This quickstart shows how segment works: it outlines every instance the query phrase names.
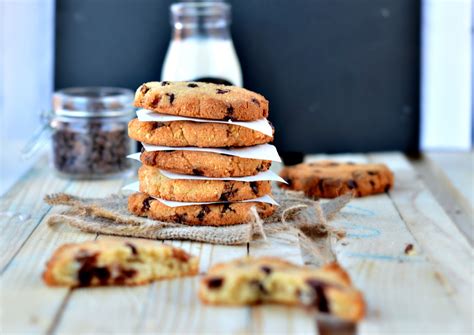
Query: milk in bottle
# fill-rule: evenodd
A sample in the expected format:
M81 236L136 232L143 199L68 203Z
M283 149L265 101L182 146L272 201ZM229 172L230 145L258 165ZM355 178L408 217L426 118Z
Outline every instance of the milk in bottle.
M238 86L242 86L242 76L240 66L229 31L230 17L230 5L220 2L201 2L199 3L180 3L171 5L171 23L173 27L173 33L163 66L161 80L172 81L198 81L211 82Z

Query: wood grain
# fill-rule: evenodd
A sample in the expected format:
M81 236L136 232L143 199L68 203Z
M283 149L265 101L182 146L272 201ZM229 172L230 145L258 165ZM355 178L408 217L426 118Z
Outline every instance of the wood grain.
M2 333L134 333L138 332L159 333L179 332L186 333L317 333L315 315L297 308L289 308L284 306L220 307L202 305L196 296L199 277L160 281L150 285L130 288L117 287L73 290L47 287L41 280L44 264L56 248L63 243L101 238L116 238L83 233L65 226L46 227L44 215L60 210L43 204L42 199L46 193L64 191L83 196L101 197L119 190L130 179L89 182L75 182L58 179L51 173L44 161L40 161L2 200L0 211L26 214L32 217L23 220L18 216L12 218L5 214L1 217L0 264L3 270L0 279L0 321ZM451 333L472 332L472 275L473 253L470 244L433 196L404 156L396 153L368 155L325 155L307 156L306 160L328 158L343 161L363 162L374 161L387 163L395 172L395 188L387 194L355 199L330 223L347 231L346 237L340 240L330 239L326 245L350 274L356 286L364 292L368 306L367 318L358 325L359 334ZM255 256L267 255L278 256L300 264L309 259L311 264L318 255L304 255L298 244L298 236L286 233L244 246L220 246L184 241L164 241L183 248L199 256L201 272L205 272L213 264L244 256L248 253ZM278 172L279 165L271 168Z

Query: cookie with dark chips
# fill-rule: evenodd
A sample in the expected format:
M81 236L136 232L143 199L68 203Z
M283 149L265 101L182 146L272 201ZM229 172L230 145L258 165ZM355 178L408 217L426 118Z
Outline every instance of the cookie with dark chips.
M365 313L365 304L362 294L352 284L349 276L343 268L337 263L331 263L319 268L297 265L278 258L270 257L252 258L248 257L214 265L200 281L199 296L202 301L209 304L224 305L250 305L264 303L276 303L288 305L301 305L314 308L319 312L329 314L350 321L357 321L363 318Z
M271 165L271 161L245 158L211 152L180 150L171 150L169 151L143 151L140 156L141 162L145 165L183 174L211 177L236 177L251 176L268 170Z
M67 244L63 245L56 250L48 263L42 278L47 285L54 286L84 287L93 286L126 285L141 285L155 280L193 275L197 274L200 260L181 249L154 241L140 240L119 240L103 239L101 240Z
M235 201L255 199L271 193L271 181L254 181L250 182L230 180L206 180L184 179L172 179L168 178L161 173L159 169L144 165L139 168L138 174L140 191L164 199L172 201L191 202Z
M393 174L385 164L369 164L343 163L332 161L316 161L318 162L305 163L283 168L279 175L289 183L287 184L278 184L281 188L304 192L307 196L325 198L334 198L346 193L351 192L358 197L371 195L386 192L394 185L394 178Z
M136 215L156 220L192 225L221 226L246 223L254 219L251 209L254 205L258 213L261 218L265 218L273 214L275 210L275 206L266 203L254 202L222 203L174 207L170 207L163 204L158 200L145 193L134 193L128 197L128 210L132 213Z
M252 121L268 117L268 101L261 95L243 88L232 86L225 86L211 83L193 82L164 82L150 82L143 84L137 89L134 102L135 106L166 114L198 118L221 120Z

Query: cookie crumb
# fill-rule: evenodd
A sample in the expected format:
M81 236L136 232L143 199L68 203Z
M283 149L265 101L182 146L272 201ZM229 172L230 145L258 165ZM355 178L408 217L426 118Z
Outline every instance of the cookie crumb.
M409 243L411 244L407 244L404 250L404 252L405 254L410 256L415 254L415 252L413 244Z

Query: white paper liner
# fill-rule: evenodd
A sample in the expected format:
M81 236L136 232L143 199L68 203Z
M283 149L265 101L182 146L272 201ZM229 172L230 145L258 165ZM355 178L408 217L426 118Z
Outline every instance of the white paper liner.
M210 152L234 156L251 159L268 160L277 162L281 162L281 159L279 155L275 146L268 144L254 145L256 146L237 148L231 148L227 149L223 148L210 148L188 147L179 147L159 146L142 143L142 144L146 151L170 151L174 150L191 151L195 151Z
M239 201L229 202L184 202L170 201L154 197L156 199L165 205L169 207L181 207L183 206L202 205L218 204L225 203L238 203L257 202L268 203L276 206L280 205L272 198L268 195L266 195L261 197L253 199Z
M278 181L283 183L287 183L285 180L272 171L268 170L268 171L258 173L258 174L253 176L233 177L211 177L191 175L180 174L160 169L160 173L166 177L170 179L201 180L228 180L245 182L264 181Z
M230 203L249 202L259 202L272 204L278 206L279 205L273 198L267 195L261 197L253 199L238 201L230 202L226 201L210 202L186 202L170 201L166 200L156 197L151 196L158 200L165 205L169 207L177 207L197 205L210 204ZM127 191L139 192L139 182L134 182L127 185L122 188L122 190Z
M166 177L170 179L200 180L227 180L247 182L260 181L276 181L288 184L285 180L271 170L264 171L252 176L234 177L211 177L192 175L181 174L161 169L160 168L160 172ZM127 158L133 159L139 161L141 153L140 152L128 155Z
M157 112L145 109L139 109L136 113L139 121L143 121L147 122L151 121L158 122L188 121L208 123L214 123L231 124L240 126L248 128L262 133L269 136L273 136L273 129L271 125L268 120L264 118L254 121L249 121L245 122L228 120L229 121L207 119L203 119L171 115L162 114Z

